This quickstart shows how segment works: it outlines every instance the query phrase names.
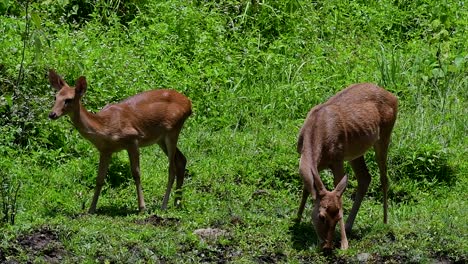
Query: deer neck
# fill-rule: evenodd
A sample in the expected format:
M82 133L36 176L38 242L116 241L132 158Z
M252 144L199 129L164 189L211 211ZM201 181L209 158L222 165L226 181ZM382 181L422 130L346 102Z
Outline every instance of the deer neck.
M91 141L95 138L99 130L101 121L97 115L86 110L80 101L79 107L70 114L71 120L76 129L80 132L80 134L86 138Z

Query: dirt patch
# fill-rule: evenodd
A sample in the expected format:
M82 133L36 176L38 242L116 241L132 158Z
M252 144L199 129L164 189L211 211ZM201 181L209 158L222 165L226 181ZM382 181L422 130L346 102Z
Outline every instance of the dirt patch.
M242 255L242 250L234 246L236 243L233 241L228 244L221 243L217 241L210 241L204 242L200 244L192 240L188 240L184 243L179 244L178 248L178 252L180 259L187 259L187 256L195 256L190 258L191 262L198 263L231 263L238 257Z
M240 255L240 251L236 251L233 247L226 245L222 245L218 244L213 247L206 248L200 251L196 254L199 259L201 263L216 263L220 264L225 263L230 263L234 257L235 257Z
M216 228L206 228L202 229L198 229L193 232L196 235L203 240L216 240L221 237L225 237L229 235L228 231L222 229Z
M430 255L434 258L434 259L433 263L438 264L455 264L468 263L468 258L466 255L457 257L451 257L449 253L447 252L435 252Z
M286 255L282 253L269 253L262 255L255 258L256 262L259 263L282 263L286 261L287 259Z
M144 219L134 221L138 224L150 224L154 226L172 226L177 224L181 221L179 219L175 218L168 217L166 218L155 215L152 215Z
M0 247L0 263L4 263L6 260L6 256L4 254L2 249Z
M230 222L232 225L239 226L244 226L244 221L242 217L237 215L231 215Z
M323 252L323 254L326 258L327 259L327 263L341 264L345 264L350 263L342 256L335 255L335 253L333 252L326 252L328 253Z
M61 263L64 258L69 254L64 248L60 240L56 231L52 230L48 227L43 227L39 229L32 232L32 233L23 235L17 238L17 244L31 256L31 258L39 257L43 258L45 262L50 263Z
M373 257L372 261L374 261L374 263L409 263L410 261L411 260L407 257L409 256L401 255L394 254L396 255L379 256L381 255L373 255Z

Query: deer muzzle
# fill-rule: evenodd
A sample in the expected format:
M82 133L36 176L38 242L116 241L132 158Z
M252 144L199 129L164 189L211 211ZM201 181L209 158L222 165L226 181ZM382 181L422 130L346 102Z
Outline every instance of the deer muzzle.
M326 251L327 250L332 250L334 248L333 243L333 241L324 241L322 245L322 250Z
M50 119L55 120L59 117L55 112L50 112L48 116Z

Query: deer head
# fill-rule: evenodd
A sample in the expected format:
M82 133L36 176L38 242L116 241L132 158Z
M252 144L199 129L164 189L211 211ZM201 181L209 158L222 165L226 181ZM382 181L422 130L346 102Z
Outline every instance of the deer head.
M86 90L87 86L86 80L84 76L79 77L76 83L76 88L70 87L54 70L49 70L49 81L53 88L54 87L57 92L55 99L55 103L52 110L49 114L49 118L54 120L59 118L60 116L68 114L79 108L79 103Z
M348 177L345 175L332 192L328 191L319 177L315 177L314 183L317 193L314 208L312 214L312 220L317 234L322 242L322 249L333 249L333 237L336 225L342 218L343 216L342 195L346 188Z

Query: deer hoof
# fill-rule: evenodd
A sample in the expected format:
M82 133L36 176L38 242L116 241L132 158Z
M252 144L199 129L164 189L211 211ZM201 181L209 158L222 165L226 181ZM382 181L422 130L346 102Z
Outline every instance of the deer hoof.
M342 241L341 244L341 250L347 250L349 248L348 241Z

